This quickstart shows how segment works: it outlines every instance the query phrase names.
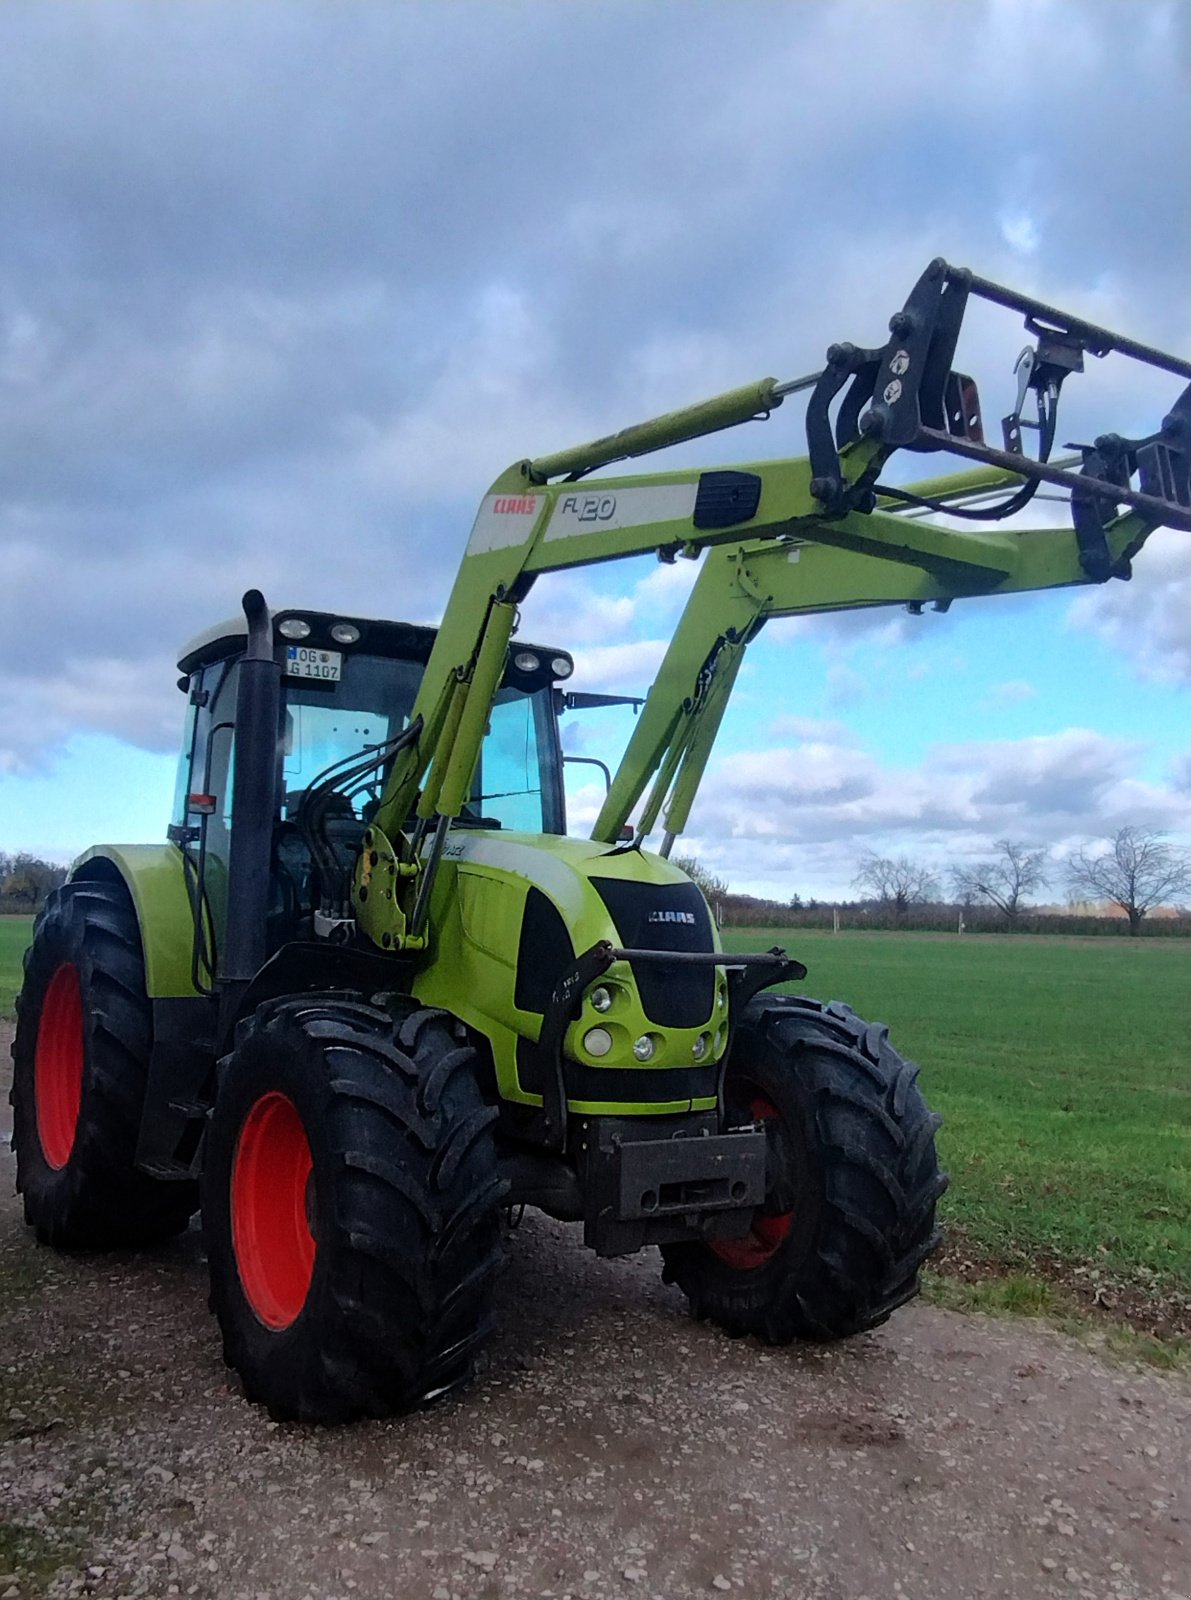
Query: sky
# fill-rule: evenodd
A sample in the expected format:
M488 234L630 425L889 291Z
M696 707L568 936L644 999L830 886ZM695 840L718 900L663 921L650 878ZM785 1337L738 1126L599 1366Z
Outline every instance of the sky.
M813 371L830 341L875 344L928 259L937 254L1184 356L1191 349L1191 9L1177 0L727 0L477 3L131 4L9 0L0 14L0 846L65 860L95 841L163 838L183 711L174 666L180 646L258 585L273 603L433 622L440 615L480 497L502 468L763 376ZM891 609L771 624L749 654L682 848L746 893L833 898L849 894L861 853L907 854L942 871L979 860L1004 836L1064 855L1129 823L1191 837L1191 533L1155 532L1130 584L957 604L945 615ZM580 688L646 691L694 571L643 561L543 580L525 604L522 636L574 650ZM1151 431L1177 395L1179 382L1111 357L1068 385L1060 438ZM797 402L766 422L671 452L663 463L707 465L805 452ZM1010 409L1021 320L976 320L972 354L988 417ZM608 710L567 728L570 750L616 758L631 714ZM570 797L575 832L600 800L580 766Z

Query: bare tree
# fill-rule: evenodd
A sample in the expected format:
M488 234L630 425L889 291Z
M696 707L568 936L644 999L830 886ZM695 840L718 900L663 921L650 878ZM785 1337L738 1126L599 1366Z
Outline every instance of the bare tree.
M680 857L674 859L672 864L684 871L700 889L708 901L713 903L722 899L730 892L727 881L715 875L694 857Z
M951 880L956 899L966 905L979 898L999 909L1010 927L1015 926L1026 897L1045 884L1047 879L1048 853L1045 849L1029 850L1023 842L1000 838L994 845L996 856L991 860L951 870Z
M901 925L911 905L927 902L938 895L938 883L935 874L928 868L905 857L883 858L872 852L864 852L853 884L890 911L895 925Z
M50 891L66 880L66 868L47 862L27 852L21 852L6 859L8 869L0 883L0 893L10 900L27 905L30 910L37 909Z
M1162 831L1126 826L1118 831L1105 851L1094 855L1081 848L1067 863L1068 890L1072 899L1107 901L1118 906L1128 915L1130 935L1137 936L1143 918L1154 906L1191 892L1191 852L1168 843Z

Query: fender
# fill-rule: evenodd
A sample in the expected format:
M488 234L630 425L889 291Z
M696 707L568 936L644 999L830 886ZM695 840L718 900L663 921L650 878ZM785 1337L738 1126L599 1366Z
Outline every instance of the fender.
M192 905L181 852L173 843L157 845L101 845L90 848L71 865L70 880L119 879L128 890L138 919L144 956L147 992L152 999L199 997L191 974L194 927Z

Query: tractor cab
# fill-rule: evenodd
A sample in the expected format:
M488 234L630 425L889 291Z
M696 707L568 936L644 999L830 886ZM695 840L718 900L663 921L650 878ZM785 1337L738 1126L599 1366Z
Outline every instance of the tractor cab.
M397 739L410 725L412 709L436 635L432 627L303 610L280 610L271 615L274 658L280 668L279 709L269 807L273 819L267 943L270 953L287 941L328 931L314 922L333 880L349 874L381 795ZM179 659L180 685L189 702L168 836L185 854L196 903L206 902L214 948L200 937L196 973L209 984L226 923L237 739L237 699L248 632L244 616L212 627L186 645ZM565 833L565 806L555 684L573 671L569 654L517 642L510 646L502 682L494 702L467 804L456 826L555 834Z

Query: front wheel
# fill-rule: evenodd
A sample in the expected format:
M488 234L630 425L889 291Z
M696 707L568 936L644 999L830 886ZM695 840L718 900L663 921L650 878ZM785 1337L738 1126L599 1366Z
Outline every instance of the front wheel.
M736 1032L724 1088L730 1121L763 1125L769 1140L767 1194L745 1238L663 1246L665 1278L684 1289L694 1312L736 1334L751 1333L771 1343L838 1339L875 1327L917 1292L919 1267L940 1241L934 1211L947 1182L938 1165L934 1138L941 1119L928 1110L916 1085L917 1069L888 1044L887 1029L860 1021L846 1006L777 995L750 1004Z
M490 1328L492 1284L501 1260L500 1206L506 1189L496 1170L495 1111L482 1099L474 1050L460 1040L444 1012L412 1008L403 1017L341 994L269 1002L241 1027L233 1054L225 1060L207 1140L202 1185L203 1226L210 1267L212 1304L222 1329L225 1360L240 1376L247 1398L264 1404L277 1419L329 1423L410 1410L466 1380Z

